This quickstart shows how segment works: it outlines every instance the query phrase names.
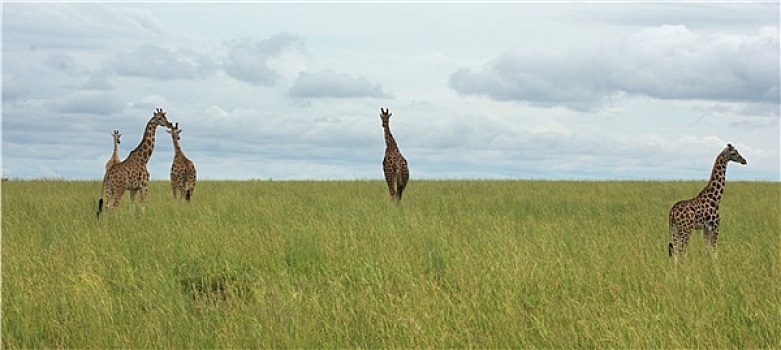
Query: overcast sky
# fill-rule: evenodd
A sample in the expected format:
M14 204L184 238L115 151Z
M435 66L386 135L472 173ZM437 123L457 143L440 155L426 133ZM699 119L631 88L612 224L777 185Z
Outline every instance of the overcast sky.
M727 180L779 181L779 4L775 2L728 4L514 3L510 4L372 3L327 4L241 3L3 4L2 171L5 178L101 179L112 150L112 129L121 130L121 159L139 144L145 124L158 106L164 109L171 121L179 121L182 149L197 167L199 179L381 179L384 142L379 110L390 107L392 131L414 178L607 179L706 179L716 156L728 142L736 146L749 163L729 165ZM168 179L173 153L171 137L158 128L156 146L148 167L154 179Z

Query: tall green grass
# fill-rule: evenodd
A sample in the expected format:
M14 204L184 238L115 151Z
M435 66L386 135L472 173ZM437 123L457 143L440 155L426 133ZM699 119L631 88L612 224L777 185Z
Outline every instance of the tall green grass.
M2 343L7 348L67 347L72 348L244 348L521 347L744 348L781 346L780 246L781 184L729 182L721 205L722 221L717 258L705 254L700 231L694 231L686 260L676 266L667 255L667 213L673 202L696 195L704 183L697 182L412 181L400 205L390 203L382 181L308 182L199 182L191 203L173 202L167 182L153 182L145 212L132 208L126 195L121 208L96 220L95 213L99 182L11 181L2 183Z

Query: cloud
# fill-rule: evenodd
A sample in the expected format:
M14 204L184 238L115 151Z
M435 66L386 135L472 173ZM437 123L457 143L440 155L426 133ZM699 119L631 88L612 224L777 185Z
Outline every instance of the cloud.
M108 80L108 75L104 72L99 72L91 75L89 79L83 84L82 84L81 88L87 90L111 90L113 87Z
M739 35L719 33L707 36L699 35L682 26L662 26L637 32L626 41L606 53L614 58L609 61L611 73L611 86L626 92L646 95L663 99L700 99L711 100L776 102L779 95L779 47L778 28L763 27L754 35Z
M4 16L3 33L13 33L10 40L4 37L4 46L7 39L11 46L20 45L31 46L37 49L96 50L102 49L107 45L115 47L122 47L133 42L140 37L158 38L172 35L165 29L165 25L151 11L113 4L91 4L39 3L35 4L25 3L8 3L3 5L6 13L13 13L13 16Z
M279 74L269 66L269 60L291 49L300 49L304 46L302 40L297 36L286 33L281 33L264 40L258 41L248 39L244 39L229 44L230 47L223 67L226 73L233 78L256 85L269 86L274 85L279 78Z
M111 114L121 111L124 107L117 97L111 94L91 92L77 92L73 94L59 99L51 101L51 106L53 111L61 113L79 113L103 115Z
M613 92L609 91L603 70L596 56L586 54L573 61L568 56L550 53L540 55L522 54L509 54L498 58L479 71L461 68L450 76L449 87L461 94L468 95L484 95L498 101L524 101L534 106L545 107L562 106L575 110L589 110L601 106L605 97Z
M387 97L390 95L385 92L380 84L372 84L366 77L354 77L347 74L343 74L337 73L331 70L325 70L314 73L301 72L289 91L290 95L297 98L347 98L370 97Z
M147 43L142 45L132 52L119 54L108 60L107 65L109 69L122 76L151 78L164 80L179 79L191 79L204 77L213 71L213 65L208 57L188 49L171 49Z
M45 62L48 67L53 70L62 72L67 75L72 76L77 76L84 72L83 71L76 62L76 61L71 55L63 54L51 54L46 60Z
M536 106L550 107L559 106L581 111L598 109L617 95L626 94L642 95L660 99L693 99L777 103L779 98L779 40L777 27L762 27L754 35L724 34L700 35L682 26L662 26L638 31L615 43L605 43L598 49L582 51L506 53L477 70L465 68L458 69L450 76L449 87L460 94L486 96L495 100L524 102Z

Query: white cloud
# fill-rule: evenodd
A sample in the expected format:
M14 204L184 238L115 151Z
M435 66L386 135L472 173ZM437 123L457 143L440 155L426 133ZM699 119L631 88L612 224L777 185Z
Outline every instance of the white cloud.
M324 70L315 73L301 72L293 84L289 91L290 96L297 98L345 98L368 97L388 98L389 94L385 92L380 84L372 83L365 77L353 77L347 74L343 74L337 73L331 70Z
M187 49L172 49L147 43L128 53L121 53L108 60L107 66L119 75L133 77L142 77L165 80L174 79L189 79L202 78L213 72L214 68L208 57Z
M615 43L604 43L598 50L576 50L560 52L528 51L517 53L508 53L490 62L478 70L462 68L451 74L449 86L463 95L484 95L496 100L507 100L525 102L535 106L560 106L583 111L598 109L615 96L624 93L649 96L660 99L697 99L777 103L779 98L779 47L778 28L761 28L756 34L744 35L718 33L705 35L693 32L683 26L662 26L638 31Z
M210 105L204 112L205 115L214 118L225 118L228 114L225 110L218 106L214 105Z
M754 35L719 34L702 35L691 31L683 26L663 26L639 31L604 54L609 66L611 85L616 90L665 99L692 99L777 102L779 97L779 47L778 28L761 28Z
M161 108L170 105L170 103L165 97L158 95L153 94L151 95L144 95L137 100L129 102L127 105L130 108L146 111L153 111L157 108Z

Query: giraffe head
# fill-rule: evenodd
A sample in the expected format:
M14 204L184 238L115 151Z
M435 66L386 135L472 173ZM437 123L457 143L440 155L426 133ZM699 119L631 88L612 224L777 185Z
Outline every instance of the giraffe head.
M170 134L171 134L174 141L178 141L182 138L180 138L180 134L182 130L178 128L178 122L174 123L176 124L169 124L168 128L166 131Z
M153 113L153 118L156 122L156 126L161 126L170 127L171 123L167 120L165 113L162 108L156 108L154 115Z
M384 126L388 125L390 117L392 116L392 113L390 113L388 108L384 109L380 108L381 112L380 116L382 121L383 126Z
M113 130L112 136L115 144L120 144L120 137L121 135L119 131L117 130Z
M727 161L732 161L737 162L744 165L748 163L747 162L739 153L737 149L730 144L727 144L727 146L723 151L722 153Z

